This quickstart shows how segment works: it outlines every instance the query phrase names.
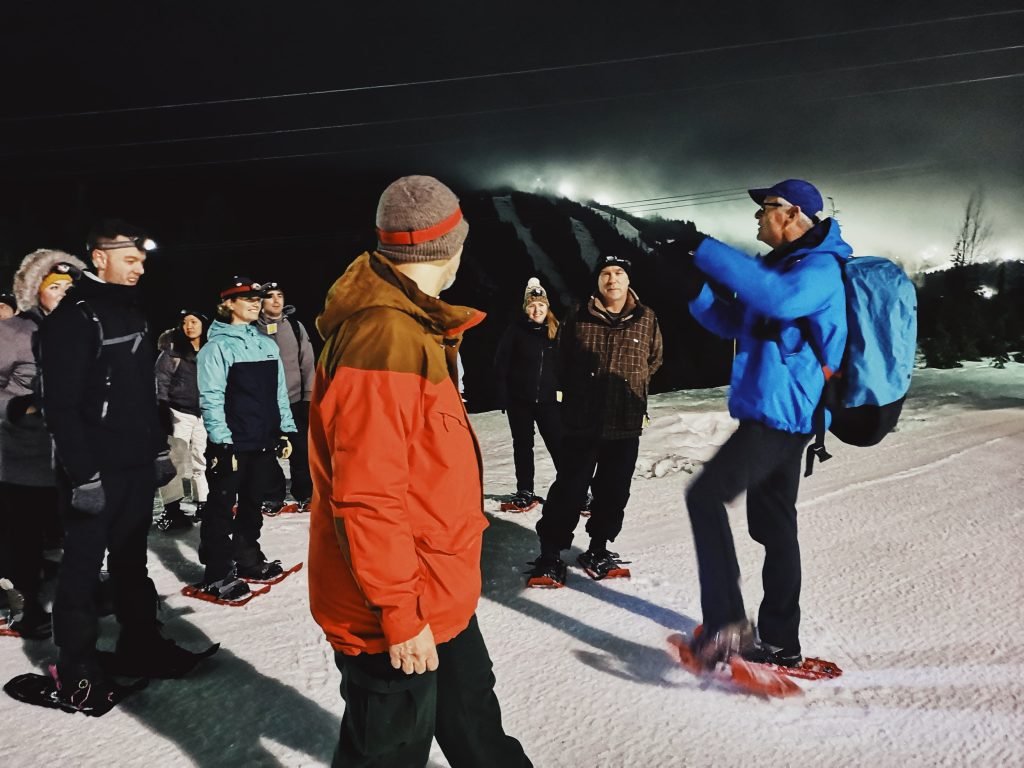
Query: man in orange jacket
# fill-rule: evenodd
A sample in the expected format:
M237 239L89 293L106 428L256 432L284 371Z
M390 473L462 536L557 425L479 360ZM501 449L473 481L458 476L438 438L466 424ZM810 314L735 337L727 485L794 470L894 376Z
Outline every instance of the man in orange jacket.
M342 678L341 693L346 702L334 766L425 766L434 736L452 766L531 766L519 742L504 732L489 657L474 614L481 590L480 555L486 520L482 511L482 467L479 448L457 389L457 354L463 332L484 320L483 312L442 302L436 297L454 282L468 229L454 193L435 178L409 175L394 182L382 193L376 215L378 249L360 256L331 287L316 326L326 343L315 373L309 420L310 466L314 488L310 521L309 581L311 611L333 647Z

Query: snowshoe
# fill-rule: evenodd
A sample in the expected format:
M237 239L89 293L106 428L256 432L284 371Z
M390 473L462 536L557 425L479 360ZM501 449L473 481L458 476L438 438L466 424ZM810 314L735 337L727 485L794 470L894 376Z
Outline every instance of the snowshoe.
M716 658L723 649L721 642L706 643L697 649L701 635L698 631L692 641L684 635L674 634L668 638L668 642L675 650L677 659L686 670L698 677L710 679L732 689L761 696L780 698L802 694L802 689L783 672L746 661L737 653L728 656L728 650L723 657L709 663L708 658ZM735 639L730 632L726 632L729 642ZM715 653L708 650L713 646ZM720 631L716 636L724 634Z
M276 501L265 501L261 506L261 511L264 516L269 517L275 517L281 514L291 514L299 512L299 504L294 502Z
M237 573L239 578L248 583L272 585L280 582L303 567L302 561L287 569L283 568L280 560L268 561L264 560L251 567L237 566Z
M244 605L253 598L269 591L269 585L260 590L253 591L246 582L237 576L233 569L229 574L220 579L192 585L187 585L180 590L183 595L210 602L227 605L238 606Z
M579 554L577 561L579 565L593 580L602 580L606 578L629 578L631 574L628 568L623 567L627 561L619 560L619 554L605 550L598 552L588 551Z
M88 716L98 717L105 714L126 697L145 688L149 681L138 680L128 684L121 684L108 679L95 669L77 668L60 678L55 665L49 665L49 675L26 673L12 678L3 687L4 692L16 700L21 702L60 710L70 713L80 712Z
M510 512L523 513L531 511L541 504L543 500L528 490L519 490L509 499L501 503L499 509L504 512Z
M744 659L750 663L771 668L788 676L808 680L833 679L842 675L842 670L833 662L818 658L810 657L805 658L798 654L788 653L783 649L759 641L754 647L749 649L742 654Z
M750 662L791 668L802 665L803 659L800 653L791 653L782 648L762 642L756 642L753 646L743 652L743 658Z
M526 584L528 588L559 588L564 587L567 577L567 566L559 557L546 556L542 555L530 564L533 568L526 572L528 576Z

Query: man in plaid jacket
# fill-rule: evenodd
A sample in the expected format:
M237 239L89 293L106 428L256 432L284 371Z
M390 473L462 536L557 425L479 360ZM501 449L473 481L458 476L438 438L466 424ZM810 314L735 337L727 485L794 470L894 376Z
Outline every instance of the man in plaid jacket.
M630 286L631 261L608 255L597 264L595 294L563 323L560 344L561 379L563 386L563 420L565 429L558 472L537 526L542 552L529 576L528 586L553 587L564 586L566 569L559 552L570 547L583 499L589 486L594 496L586 529L591 538L589 549L578 558L579 565L594 579L630 575L607 546L621 530L646 413L649 382L662 363L662 338L654 310L642 304Z

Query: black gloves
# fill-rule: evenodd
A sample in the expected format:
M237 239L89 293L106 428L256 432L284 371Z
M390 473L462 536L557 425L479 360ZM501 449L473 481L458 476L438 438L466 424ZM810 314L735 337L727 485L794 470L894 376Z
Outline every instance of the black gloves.
M282 434L278 440L275 452L279 459L288 459L292 453L293 449L292 445L287 434Z
M677 258L691 255L708 236L702 232L695 230L689 231L685 231L679 234L670 242L658 245L657 251L663 256L669 258Z
M177 475L177 471L170 457L169 451L165 450L158 454L155 461L156 487L158 488L162 487L173 480Z
M207 473L211 479L220 479L228 476L237 470L237 460L234 455L233 446L229 444L208 443L206 452L207 464Z
M695 300L701 292L705 284L706 280L705 275L692 262L692 257L688 268L683 269L680 274L679 281L679 286L680 292L687 302Z
M171 435L173 432L173 421L171 412L171 408L168 402L162 400L157 402L158 408L158 417L161 428L166 435Z
M99 473L95 473L87 482L73 487L71 504L73 508L85 513L95 515L99 514L105 506L106 500Z
M704 233L694 230L690 232L684 232L670 243L659 245L657 249L661 268L671 280L677 284L682 295L688 302L694 300L700 293L706 281L705 275L696 267L693 252L708 237Z
M24 418L29 408L33 406L34 397L30 394L18 396L12 398L8 401L6 417L9 422L16 424Z

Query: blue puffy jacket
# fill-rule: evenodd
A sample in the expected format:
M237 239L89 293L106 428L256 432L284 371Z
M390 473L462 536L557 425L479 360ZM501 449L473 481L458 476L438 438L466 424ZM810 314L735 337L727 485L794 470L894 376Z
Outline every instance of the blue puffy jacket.
M798 240L781 247L762 259L755 259L712 238L707 238L694 253L696 265L712 280L736 294L735 300L721 297L708 284L690 305L691 314L706 328L717 335L738 341L732 371L728 410L738 420L754 420L788 433L812 434L812 416L821 396L825 379L819 361L798 322L803 317L832 370L839 369L847 336L845 292L838 258L848 259L853 251L841 237L838 223L827 218ZM830 422L830 414L826 413L826 427Z
M204 423L210 443L233 444L236 450L263 450L274 446L282 433L294 433L296 429L289 402L286 380L277 344L253 325L231 324L215 321L210 327L207 344L198 352L197 363L200 404Z

